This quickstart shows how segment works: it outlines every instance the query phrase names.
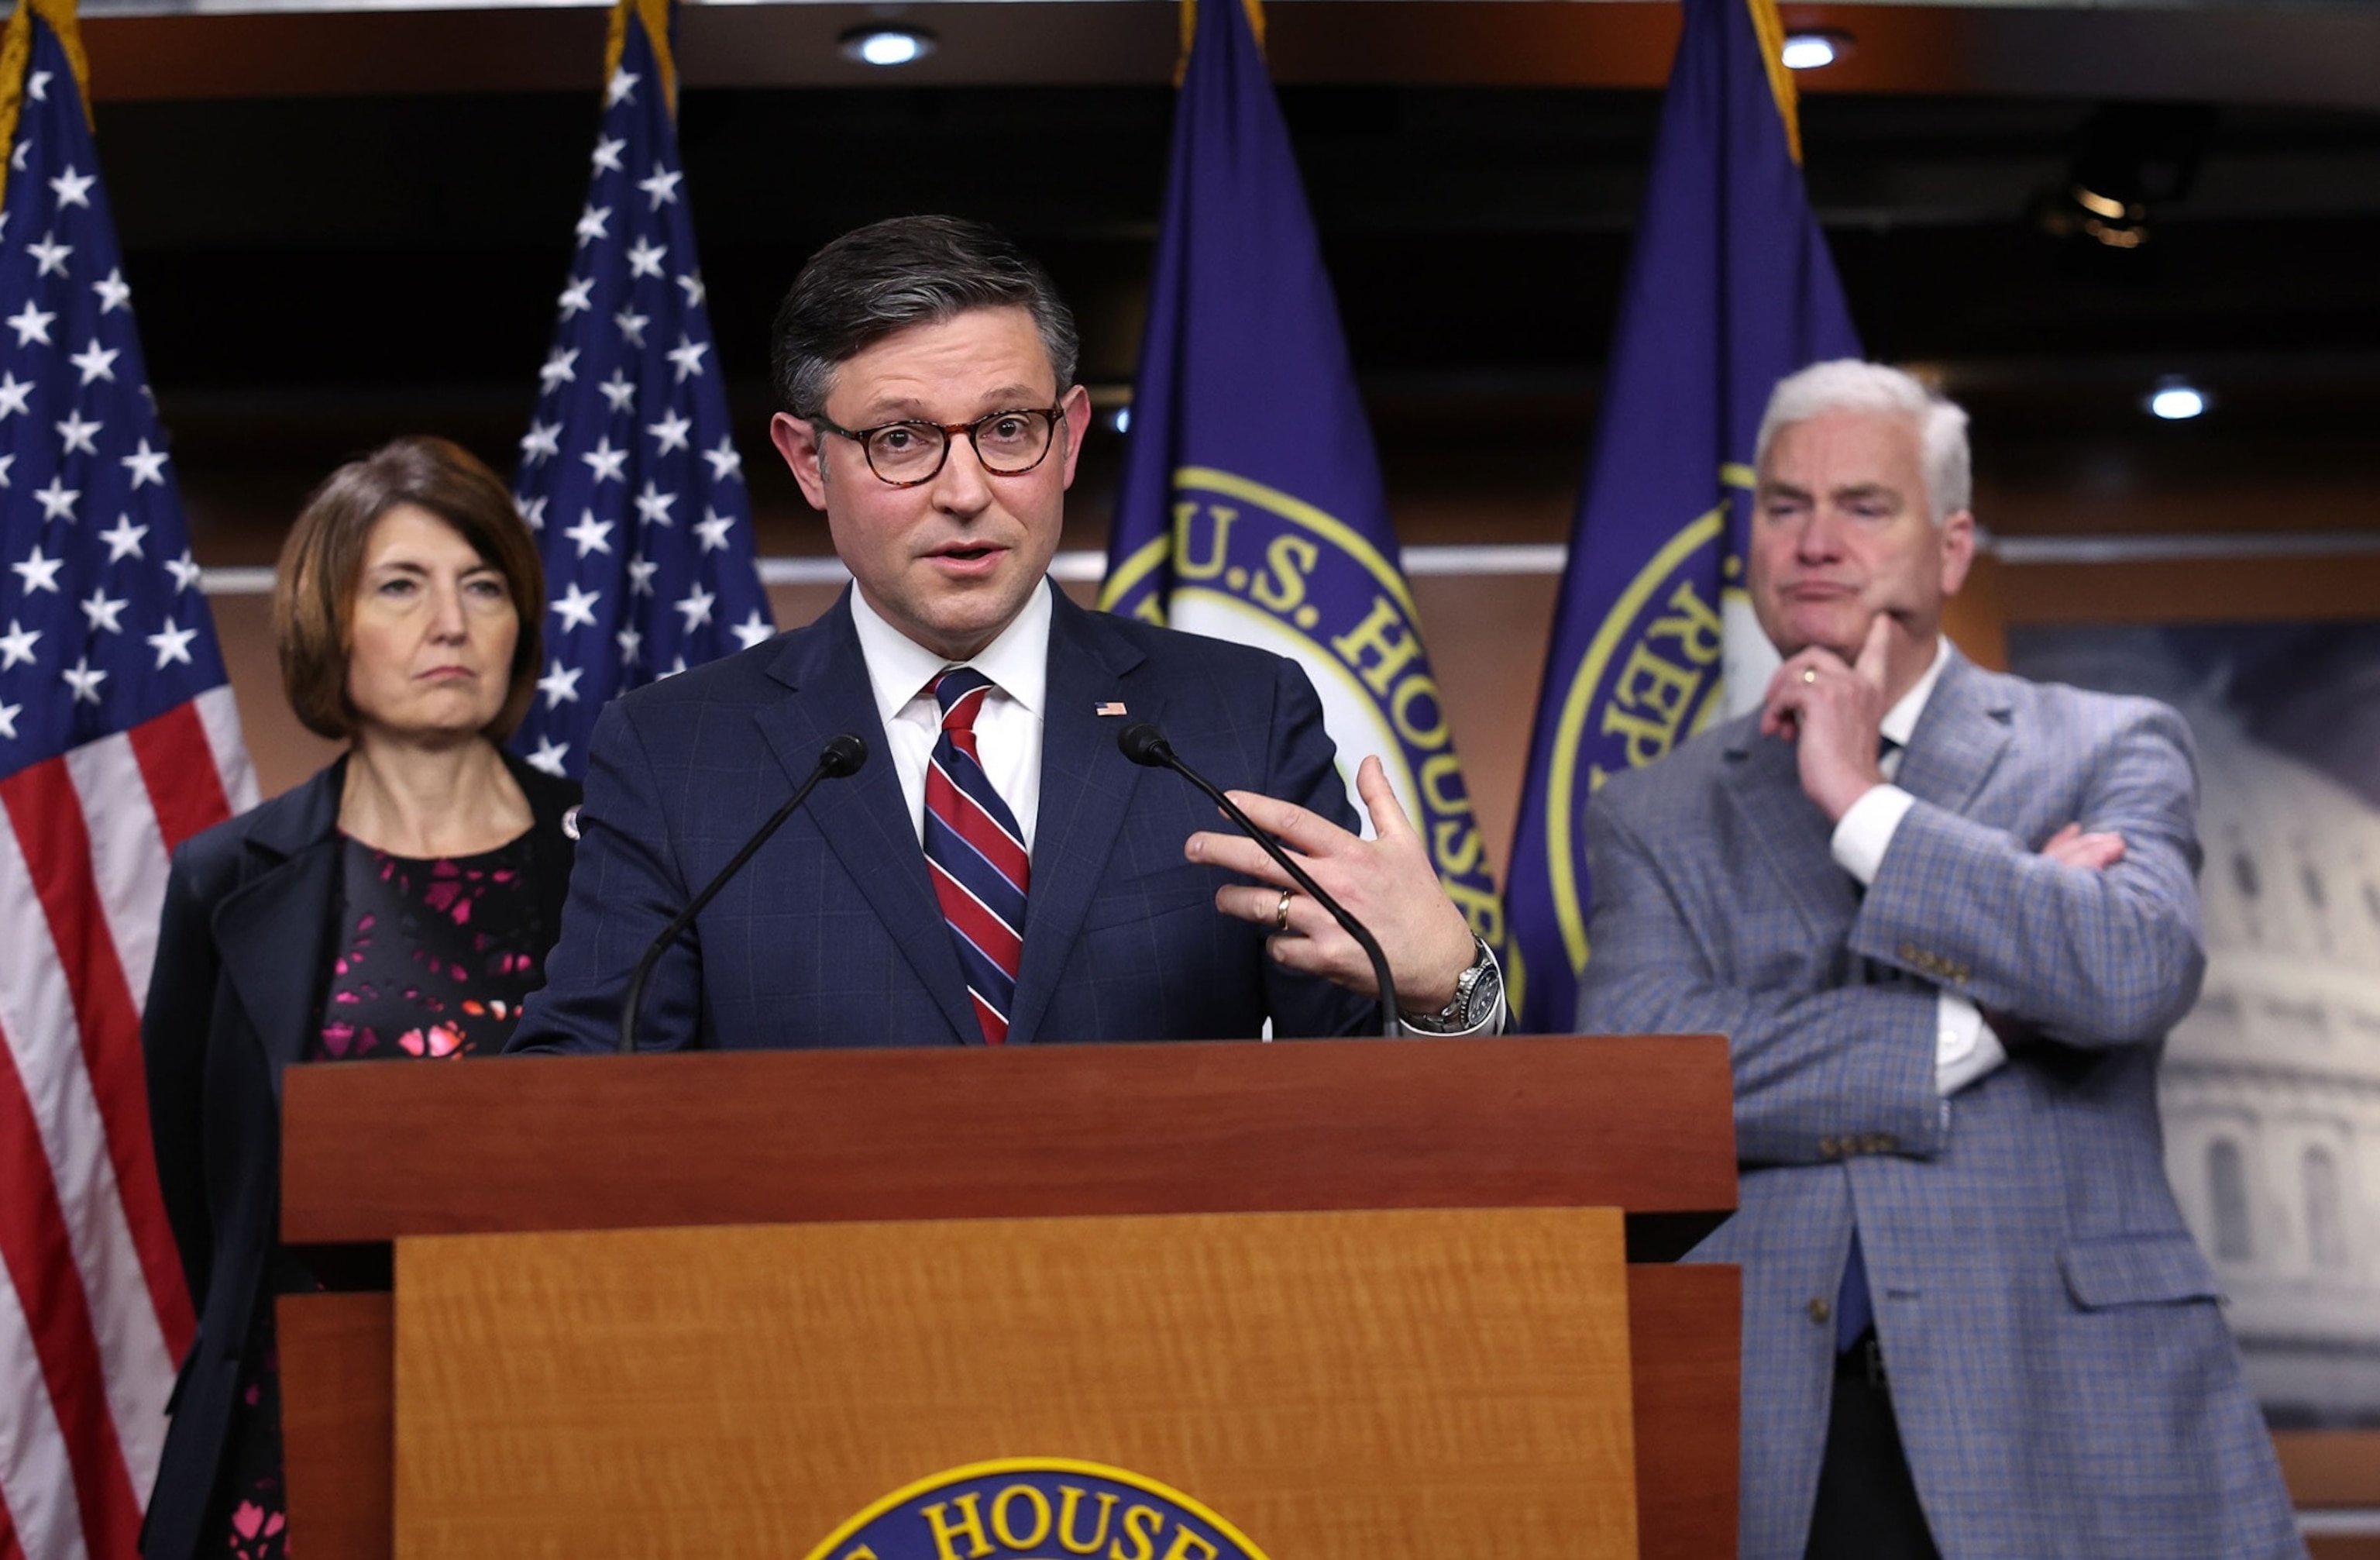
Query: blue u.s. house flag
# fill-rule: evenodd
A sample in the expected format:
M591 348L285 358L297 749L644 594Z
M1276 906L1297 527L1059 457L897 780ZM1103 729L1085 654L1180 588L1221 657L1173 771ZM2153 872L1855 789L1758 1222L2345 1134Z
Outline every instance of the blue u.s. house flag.
M1176 111L1170 177L1101 606L1159 623L1261 646L1300 660L1315 684L1349 785L1362 755L1378 753L1406 812L1428 843L1441 882L1479 934L1500 948L1503 928L1489 866L1391 531L1376 457L1292 150L1259 51L1252 10L1235 0L1200 4Z
M1656 761L1719 712L1729 639L1756 636L1739 583L1758 421L1775 383L1811 362L1860 355L1859 343L1802 182L1792 84L1779 59L1783 32L1772 0L1685 0L1685 23L1670 81L1606 381L1597 447L1576 517L1538 709L1509 882L1511 994L1524 1030L1565 1031L1573 1027L1578 977L1586 960L1587 872L1581 823L1586 799L1604 775Z
M601 705L615 694L767 639L775 631L755 564L748 497L732 435L683 182L674 120L674 72L667 43L667 0L620 0L613 10L604 109L576 250L515 485L516 499L540 536L549 594L544 628L547 664L515 746L533 763L553 774L584 774L588 738Z

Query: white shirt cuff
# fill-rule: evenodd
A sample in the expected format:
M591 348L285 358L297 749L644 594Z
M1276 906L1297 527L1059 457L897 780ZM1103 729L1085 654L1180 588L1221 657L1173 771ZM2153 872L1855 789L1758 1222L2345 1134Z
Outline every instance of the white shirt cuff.
M1999 1067L2007 1060L2007 1050L1973 1002L1947 992L1937 993L1937 1091L1945 1100Z
M1863 794L1840 818L1831 837L1831 853L1839 864L1864 886L1873 883L1898 827L1916 798L1910 793L1891 784L1879 784Z

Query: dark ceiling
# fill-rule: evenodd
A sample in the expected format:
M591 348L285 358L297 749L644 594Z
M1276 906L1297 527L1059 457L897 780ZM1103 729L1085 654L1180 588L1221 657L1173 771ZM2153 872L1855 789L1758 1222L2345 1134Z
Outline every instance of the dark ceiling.
M2140 397L2161 373L2190 372L2209 384L2238 438L2281 439L2260 457L2355 461L2380 405L2380 113L2268 106L2109 115L2090 101L1830 95L1804 100L1805 166L1864 336L1875 355L1936 363L2007 433L2032 427L2040 460L2089 459L2078 438L2141 439ZM99 140L157 390L190 470L261 456L324 462L382 433L432 418L502 457L526 417L583 192L596 104L577 91L100 104ZM1281 89L1352 347L1388 444L1510 448L1514 418L1545 429L1550 475L1581 460L1659 100L1643 90L1307 85ZM1171 92L1157 85L688 91L681 107L683 153L723 365L736 390L740 436L760 438L768 315L806 252L844 227L897 211L955 210L1000 223L1045 257L1084 317L1087 379L1129 381L1170 131ZM2124 251L2043 227L2081 158L2114 147L2155 189L2144 244Z

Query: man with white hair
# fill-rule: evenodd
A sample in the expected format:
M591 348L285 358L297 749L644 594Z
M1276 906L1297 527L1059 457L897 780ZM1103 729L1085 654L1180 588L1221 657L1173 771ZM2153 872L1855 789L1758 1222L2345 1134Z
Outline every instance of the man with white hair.
M2263 1556L2303 1554L2265 1425L2245 1389L2211 1270L2188 1234L2164 1174L2154 1081L2165 1033L2193 1002L2204 969L2196 896L2195 784L2187 727L2169 708L1988 673L1941 635L1944 602L1963 584L1974 550L1965 414L1896 369L1849 360L1815 365L1777 386L1759 433L1747 583L1757 618L1783 657L1758 711L1685 743L1652 769L1613 775L1587 810L1595 900L1578 1027L1586 1031L1722 1032L1730 1038L1741 1181L1740 1211L1694 1256L1743 1268L1741 1554L1748 1560L1860 1556Z

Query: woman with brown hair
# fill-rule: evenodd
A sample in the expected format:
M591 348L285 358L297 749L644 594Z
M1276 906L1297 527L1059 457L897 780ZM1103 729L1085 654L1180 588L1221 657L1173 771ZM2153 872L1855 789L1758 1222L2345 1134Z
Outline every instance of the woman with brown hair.
M348 743L346 753L299 787L189 840L175 856L143 1026L152 1123L165 1200L200 1325L170 1403L171 1423L141 1547L148 1557L262 1560L286 1552L286 1523L272 1299L280 1293L371 1282L282 1251L276 1238L279 1080L285 1066L319 1060L430 1060L500 1053L556 938L573 852L563 823L578 788L538 773L501 749L534 697L544 587L536 544L500 479L470 455L444 440L408 437L340 469L310 498L283 547L273 615L286 695L309 728Z

